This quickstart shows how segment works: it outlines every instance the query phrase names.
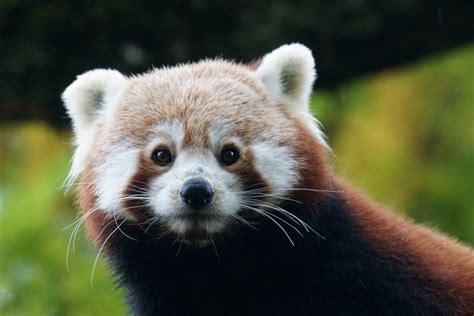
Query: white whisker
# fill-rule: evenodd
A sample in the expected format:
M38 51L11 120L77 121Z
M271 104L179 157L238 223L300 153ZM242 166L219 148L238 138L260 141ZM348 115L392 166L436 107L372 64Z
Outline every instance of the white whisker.
M284 228L274 219L270 216L269 216L260 210L251 206L247 205L242 205L243 208L247 209L252 210L266 217L276 224L282 231L286 236L290 242L292 246L295 246L295 244Z
M320 189L302 188L280 188L278 189L272 189L275 191L307 191L314 192L333 193L340 193L344 191L339 190L330 190Z
M295 230L298 234L304 238L304 236L300 231L300 230L295 227L295 226L291 224L287 221L283 219L275 214L264 210L260 210L263 212L264 212L270 216L271 216L281 221L287 225ZM292 220L299 225L301 225L301 224L293 219Z
M175 255L175 258L177 258L181 250L183 244L183 240L181 238L180 241L178 249Z
M256 197L269 197L279 199L281 200L294 202L299 204L303 204L304 203L300 201L295 199L289 198L288 198L274 194L264 193L255 193L257 194L253 194L250 196L251 198Z
M278 212L283 211L282 214L286 216L286 217L290 219L297 224L304 227L308 231L304 224L301 220L289 212L288 212L282 208L273 204L262 201L258 201L256 205L256 203L253 203L251 204L257 207L260 206L269 208Z
M134 241L138 241L138 239L131 237L123 231L120 227L122 225L118 225L116 215L116 209L119 203L123 201L123 199L116 202L113 208L113 215L114 221L117 226L117 227L122 234L126 237Z
M105 245L110 238L120 227L125 221L124 219L114 230L110 233L102 244L95 259L91 274L90 284L92 287L93 283L93 279L97 263L100 255Z
M294 218L294 220L297 220L306 230L307 231L311 230L311 231L324 240L326 240L327 239L315 230L309 225L294 214L286 210L281 207L271 203L267 202L260 202L267 206L276 211L282 212L288 216L290 216Z
M258 228L257 228L251 224L251 223L246 220L241 216L235 213L235 214L230 215L239 221L247 225L253 229L257 231L259 231Z
M220 262L220 257L215 243L213 237L212 239L212 234L209 234L208 232L208 236L211 242L211 243L213 246L216 256L218 262ZM209 232L209 228L207 227L206 228Z
M69 257L71 245L72 242L73 253L75 253L75 241L77 233L80 228L82 224L86 219L89 216L99 208L95 207L88 211L78 219L72 223L76 223L74 228L69 238L67 247L66 256L66 266L67 272L69 269ZM70 225L67 226L70 227Z

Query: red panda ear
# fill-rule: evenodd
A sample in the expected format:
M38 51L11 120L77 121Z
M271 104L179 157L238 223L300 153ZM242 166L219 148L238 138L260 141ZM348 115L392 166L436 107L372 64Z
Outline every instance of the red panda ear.
M123 90L128 80L119 71L104 69L96 69L78 76L76 80L70 85L66 89L62 95L63 101L68 114L72 120L75 137L74 142L76 148L73 160L68 182L72 182L83 170L86 159L89 153L96 130L97 121L111 110L117 98Z
M62 95L63 101L69 115L72 120L75 134L80 138L83 131L88 129L93 122L110 107L114 100L122 90L126 83L126 78L119 72L115 70L103 69L96 69L84 73L78 76L75 81L66 88Z
M311 52L307 47L301 44L293 43L295 44L284 45L264 56L259 66L255 71L257 78L264 84L268 91L274 98L287 106L291 115L296 119L304 123L313 133L320 143L327 147L324 135L317 120L313 118L310 110L309 103L313 84L317 76L315 68L315 62Z
M265 56L256 71L256 75L266 87L269 93L278 100L285 101L290 105L295 112L309 111L308 104L312 89L313 84L316 78L315 62L311 52L306 46L299 44L292 44L288 45L284 45L271 52Z

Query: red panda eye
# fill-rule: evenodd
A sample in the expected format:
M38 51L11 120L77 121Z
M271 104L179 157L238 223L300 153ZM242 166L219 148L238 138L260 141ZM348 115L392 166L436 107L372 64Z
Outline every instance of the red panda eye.
M240 157L239 152L235 147L227 147L222 150L220 158L221 162L225 165L231 165L235 163L239 158Z
M166 166L172 163L172 156L169 150L165 149L157 149L153 151L151 159L158 165L162 166Z

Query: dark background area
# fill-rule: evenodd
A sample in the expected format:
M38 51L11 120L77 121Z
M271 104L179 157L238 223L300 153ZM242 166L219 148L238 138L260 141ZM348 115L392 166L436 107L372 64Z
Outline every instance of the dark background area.
M411 62L419 58L455 47L474 40L474 1L386 0L349 0L317 1L311 0L277 1L121 1L14 1L2 0L0 4L0 117L2 121L41 119L60 126L67 124L59 95L76 75L93 68L115 68L126 74L141 72L153 66L159 66L197 60L201 58L220 56L247 63L284 43L299 41L313 49L317 60L319 76L318 87L331 88L348 80L380 69Z

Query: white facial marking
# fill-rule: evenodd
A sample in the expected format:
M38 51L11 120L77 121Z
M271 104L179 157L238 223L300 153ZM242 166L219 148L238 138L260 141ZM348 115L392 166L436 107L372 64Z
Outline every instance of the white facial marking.
M283 196L289 191L287 190L291 188L298 182L297 162L288 148L278 144L273 141L259 141L252 144L251 146L255 161L255 167L259 173L270 186L270 190L274 195Z
M152 181L150 187L151 204L154 211L157 215L162 217L168 224L170 229L178 233L182 233L192 228L197 228L211 233L216 232L221 230L232 215L236 213L240 208L241 202L238 192L242 189L237 176L223 169L213 154L207 151L188 150L179 153L170 170ZM194 177L201 177L210 183L214 192L213 201L204 209L199 212L205 212L212 217L192 223L181 216L188 210L187 206L181 199L179 192L183 183L187 180ZM192 227L197 224L200 227Z
M111 151L102 165L98 168L96 188L98 196L97 205L103 210L118 217L122 217L127 215L122 208L122 200L124 197L123 193L132 178L137 172L139 156L139 150L131 147L124 146Z
M182 124L178 120L174 119L160 124L155 129L159 136L168 142L173 144L177 149L180 148L184 137L184 129Z
M222 141L226 139L230 134L232 129L230 124L227 124L218 120L211 125L208 131L208 135L210 140L211 146L212 149L216 151L219 150L222 145Z

